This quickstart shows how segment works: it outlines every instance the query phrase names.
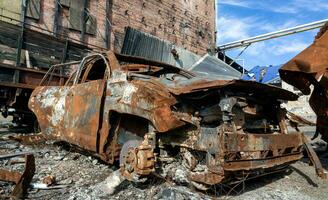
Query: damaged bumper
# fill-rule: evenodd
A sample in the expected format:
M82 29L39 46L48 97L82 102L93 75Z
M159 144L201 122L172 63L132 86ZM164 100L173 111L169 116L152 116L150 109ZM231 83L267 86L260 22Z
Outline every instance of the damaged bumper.
M225 134L223 140L223 148L225 161L223 169L227 171L249 170L265 168L270 168L281 165L289 163L294 162L302 158L303 154L302 155L303 147L302 134L296 133L290 134Z

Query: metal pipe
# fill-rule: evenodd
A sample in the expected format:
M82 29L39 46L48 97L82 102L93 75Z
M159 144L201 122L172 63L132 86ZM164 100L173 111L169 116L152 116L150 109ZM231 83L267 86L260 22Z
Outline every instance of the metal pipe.
M224 44L217 47L219 51L223 51L230 50L235 48L244 47L250 45L250 44L266 40L272 39L289 35L302 32L307 31L318 28L321 28L327 21L328 23L328 19L324 19L324 20L317 21L302 25L291 28L281 30L261 35L249 38L236 41Z

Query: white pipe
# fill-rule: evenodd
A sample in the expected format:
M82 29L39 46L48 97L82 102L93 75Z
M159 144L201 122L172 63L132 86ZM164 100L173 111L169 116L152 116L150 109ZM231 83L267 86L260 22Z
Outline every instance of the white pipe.
M317 21L302 25L291 28L281 30L261 35L253 37L232 42L221 45L218 46L218 49L222 51L228 50L241 47L247 46L253 43L271 39L280 37L288 35L306 31L322 27L327 21L328 23L328 19L324 19L324 20Z
M25 50L26 64L27 68L32 68L31 61L30 63L30 58L28 50Z

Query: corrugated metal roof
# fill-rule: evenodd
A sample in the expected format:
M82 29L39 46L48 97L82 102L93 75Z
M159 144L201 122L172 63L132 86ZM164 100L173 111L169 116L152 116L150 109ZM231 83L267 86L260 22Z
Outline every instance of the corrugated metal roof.
M121 52L123 54L144 57L149 59L166 63L178 67L188 69L201 58L200 56L182 48L174 46L174 44L162 39L160 39L147 33L141 32L130 27L129 26L126 30L125 38ZM174 58L171 52L172 49L176 49L179 56L178 60Z
M208 54L206 54L190 68L191 71L201 76L205 76L208 79L219 80L217 79L224 80L228 80L239 79L242 75L240 72L224 62L216 57Z

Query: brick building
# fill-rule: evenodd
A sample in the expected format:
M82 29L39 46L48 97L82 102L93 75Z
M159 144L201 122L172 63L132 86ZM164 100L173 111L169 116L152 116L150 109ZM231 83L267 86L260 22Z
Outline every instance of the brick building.
M24 20L26 29L27 28L47 34L53 35L63 39L69 39L76 42L86 43L90 47L97 46L106 49L114 49L119 52L124 38L125 28L128 26L169 41L176 45L201 55L205 53L208 48L212 47L215 43L215 0L26 0L27 7ZM0 0L0 20L18 24L24 14L24 0Z
M203 55L207 49L215 45L215 0L119 0L113 0L111 9L110 18L113 27L112 32L114 35L114 44L116 49L120 48L122 44L122 39L124 36L124 28L128 26L145 32L171 42L178 46L183 47L197 54Z

